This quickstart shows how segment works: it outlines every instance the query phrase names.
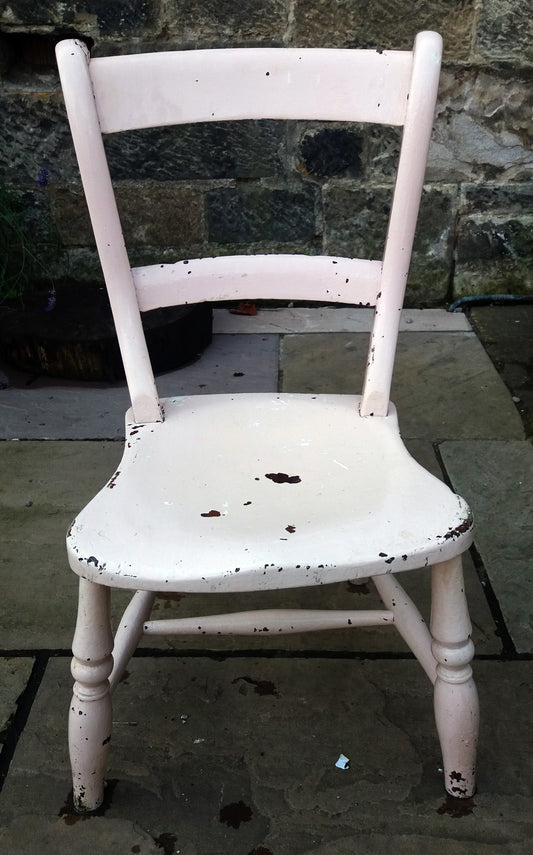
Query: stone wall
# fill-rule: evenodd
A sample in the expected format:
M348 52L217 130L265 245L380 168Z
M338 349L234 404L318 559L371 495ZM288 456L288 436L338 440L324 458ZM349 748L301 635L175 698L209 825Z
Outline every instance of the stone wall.
M53 45L61 37L75 35L85 38L96 55L166 49L223 46L300 46L409 48L418 29L436 29L444 36L445 52L437 116L408 291L409 305L438 305L463 295L499 292L524 293L532 291L533 156L532 149L531 90L533 58L532 6L522 0L156 0L81 0L67 3L48 0L0 0L0 105L3 129L0 145L0 180L18 195L38 253L57 279L96 280L99 272L54 68ZM396 130L297 123L247 122L136 132L109 138L107 145L133 264L231 252L275 251L367 255L380 251L399 141ZM38 183L39 171L45 168L47 183Z

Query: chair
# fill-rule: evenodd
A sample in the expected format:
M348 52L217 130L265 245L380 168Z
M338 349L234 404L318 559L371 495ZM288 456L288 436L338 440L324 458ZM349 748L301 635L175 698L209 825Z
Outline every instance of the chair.
M389 397L397 335L434 114L441 55L441 36L425 31L417 36L413 51L298 49L237 49L156 53L90 59L83 43L67 39L56 46L61 83L89 211L114 316L131 399L122 461L110 480L73 522L67 537L69 563L79 577L79 611L73 646L74 693L70 711L69 738L76 810L93 811L101 804L111 729L111 695L143 634L251 634L265 627L278 634L352 626L395 626L433 683L436 722L442 750L447 793L462 799L473 795L478 708L471 667L473 647L462 577L461 555L472 542L472 516L465 502L411 459L400 439L396 411ZM380 260L298 255L266 255L189 259L131 269L126 251L101 135L139 128L246 118L367 122L403 126L401 152L384 253ZM189 396L158 399L139 314L157 307L208 301L262 298L365 304L376 307L362 395L252 394ZM149 619L156 592L239 592L302 587L372 578L385 608L378 610L265 610L170 620ZM399 574L419 567L431 567L432 601L430 629L398 582ZM110 627L110 589L131 589L132 597L113 639Z

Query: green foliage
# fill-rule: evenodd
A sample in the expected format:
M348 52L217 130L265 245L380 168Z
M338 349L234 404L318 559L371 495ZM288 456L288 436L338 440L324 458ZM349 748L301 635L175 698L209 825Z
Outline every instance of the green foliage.
M35 280L36 272L41 266L31 247L31 241L23 222L21 206L16 197L0 184L0 303L10 299L22 297L23 293L32 286Z

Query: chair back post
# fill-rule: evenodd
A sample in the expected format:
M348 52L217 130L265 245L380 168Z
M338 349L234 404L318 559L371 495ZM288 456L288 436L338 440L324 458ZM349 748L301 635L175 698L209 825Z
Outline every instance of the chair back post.
M84 43L77 40L67 40L58 44L56 49L61 83L82 181L101 264L107 287L136 422L162 421L162 415L144 334L132 276L103 143L89 72L89 53Z
M383 260L381 290L376 303L374 323L370 341L360 412L362 416L387 416L400 319L403 303L432 130L438 88L442 50L442 39L438 33L428 31L419 33L415 40L411 78L397 174Z

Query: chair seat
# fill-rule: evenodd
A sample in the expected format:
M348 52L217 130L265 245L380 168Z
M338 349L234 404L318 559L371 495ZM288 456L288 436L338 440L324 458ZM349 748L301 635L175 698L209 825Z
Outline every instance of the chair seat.
M142 425L130 421L131 411L126 416L126 447L118 471L71 525L67 540L71 569L87 579L116 587L159 591L212 592L272 589L318 584L406 570L446 560L466 550L472 538L472 518L467 504L410 457L400 438L395 408L391 404L388 417L362 418L359 413L360 396L280 394L183 396L164 400L165 422Z

